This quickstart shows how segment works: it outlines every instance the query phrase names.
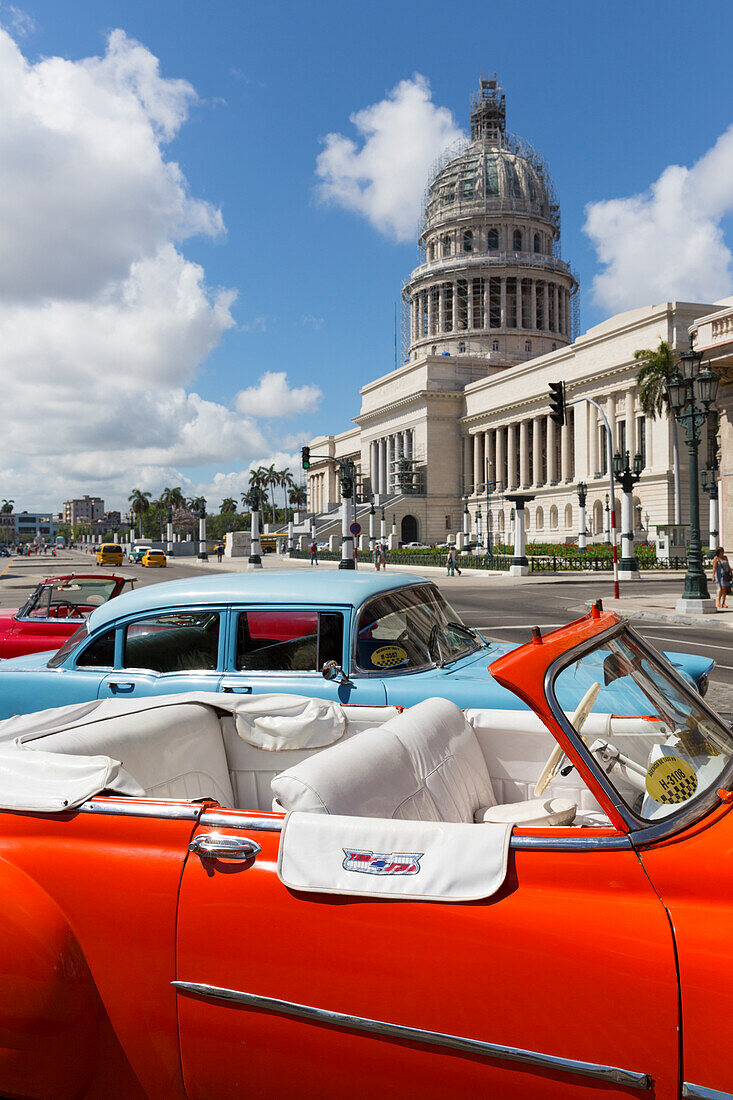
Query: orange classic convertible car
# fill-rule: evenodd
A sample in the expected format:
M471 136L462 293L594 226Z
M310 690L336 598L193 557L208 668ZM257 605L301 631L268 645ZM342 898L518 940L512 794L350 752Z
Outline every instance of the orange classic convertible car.
M531 641L494 662L491 673L533 710L461 710L446 699L427 699L411 707L349 707L332 700L283 695L238 696L206 693L124 700L106 698L0 722L0 1095L41 1100L164 1098L219 1100L230 1097L419 1098L733 1097L733 1066L725 1037L733 1019L730 853L733 847L733 736L728 726L632 629L598 606L581 620Z

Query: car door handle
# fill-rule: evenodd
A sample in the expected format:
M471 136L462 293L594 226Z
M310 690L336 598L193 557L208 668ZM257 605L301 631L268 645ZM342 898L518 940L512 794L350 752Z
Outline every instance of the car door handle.
M249 860L254 859L261 850L261 846L256 842L247 838L214 833L196 835L189 845L189 851L199 855L204 858L219 859Z
M225 692L249 694L252 693L252 686L250 685L244 684L236 678L223 678L220 684L220 690Z
M135 682L112 679L108 679L107 682L110 688L114 691L122 692L125 691L132 691L135 687Z

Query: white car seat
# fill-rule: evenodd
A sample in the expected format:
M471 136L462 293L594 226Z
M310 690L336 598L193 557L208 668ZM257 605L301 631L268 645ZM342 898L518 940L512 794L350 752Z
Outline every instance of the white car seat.
M271 782L274 809L353 816L458 822L501 820L537 826L571 824L577 807L567 799L539 799L497 808L486 763L474 731L457 705L442 698L432 698L417 704L375 729L367 730L326 749L276 776Z

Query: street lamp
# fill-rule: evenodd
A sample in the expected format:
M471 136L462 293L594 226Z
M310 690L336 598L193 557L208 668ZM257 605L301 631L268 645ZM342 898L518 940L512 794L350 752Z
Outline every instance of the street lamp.
M208 560L208 555L206 547L206 500L202 497L200 501L199 516L199 547L198 558L201 560Z
M587 546L586 533L586 514L587 484L581 481L577 486L577 490L579 502L578 548L580 550L585 550Z
M464 537L463 542L463 548L467 551L470 541L470 516L468 504L468 498L466 495L464 499L463 526L463 533Z
M480 505L478 505L475 514L475 518L476 540L477 550L481 548L483 544L482 541L482 535L481 522L482 518Z
M369 545L371 554L373 555L375 547L375 543L376 539L375 534L376 512L374 504L374 495L372 494L370 498L369 525Z
M633 471L630 464L630 455L628 449L623 457L618 450L613 457L613 469L615 479L622 488L622 556L620 564L620 579L639 579L638 563L633 553L634 522L633 489L639 480L644 467L643 457L640 452L636 453L633 460Z
M250 553L248 564L248 569L262 569L261 550L259 527L259 515L261 503L261 496L259 488L255 486L250 491L251 538Z
M712 555L717 548L719 536L719 516L718 483L719 468L716 456L713 462L707 464L702 473L702 487L709 497L709 550Z
M604 530L605 540L607 544L611 543L610 531L611 533L610 521L609 494L605 494L605 526Z
M689 455L690 525L690 541L687 570L682 598L677 602L676 609L680 611L714 612L714 606L708 592L706 576L703 569L700 530L698 452L702 426L707 422L709 410L716 397L719 379L710 369L709 365L701 371L702 355L695 351L690 336L690 348L680 356L676 373L666 385L667 397L674 416L684 428Z

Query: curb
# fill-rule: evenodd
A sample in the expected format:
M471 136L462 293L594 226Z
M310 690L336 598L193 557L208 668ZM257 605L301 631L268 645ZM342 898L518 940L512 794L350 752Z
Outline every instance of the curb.
M718 616L694 616L681 613L671 613L644 611L635 611L624 608L613 607L614 600L604 601L604 609L615 611L621 617L627 619L643 619L651 621L675 623L679 625L698 626L709 626L716 630L733 630L733 618L728 621L719 621ZM589 611L594 601L586 601L584 606Z

